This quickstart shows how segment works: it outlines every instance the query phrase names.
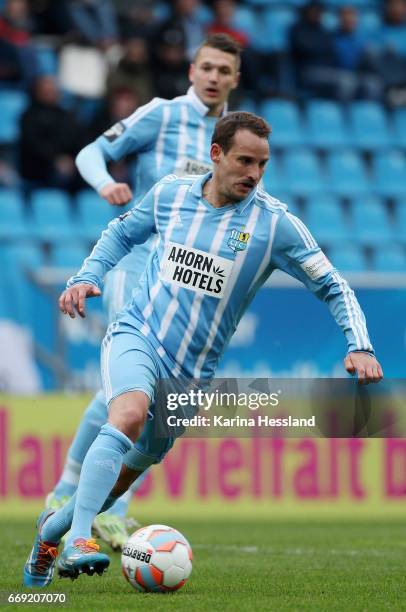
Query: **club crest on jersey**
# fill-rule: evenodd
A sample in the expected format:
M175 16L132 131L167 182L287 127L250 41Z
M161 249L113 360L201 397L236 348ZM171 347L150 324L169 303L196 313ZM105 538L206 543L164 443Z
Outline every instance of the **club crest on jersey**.
M228 240L227 245L229 248L235 252L242 251L246 249L250 235L249 233L240 231L235 229L233 229Z

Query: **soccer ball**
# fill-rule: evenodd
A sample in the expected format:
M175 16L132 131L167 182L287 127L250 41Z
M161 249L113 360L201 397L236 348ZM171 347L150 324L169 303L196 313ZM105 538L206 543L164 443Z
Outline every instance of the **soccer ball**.
M168 526L162 525L151 525L137 530L130 537L122 552L122 569L124 577L136 590L144 592L159 592L176 591L184 585L192 570L192 550L186 538L178 531Z

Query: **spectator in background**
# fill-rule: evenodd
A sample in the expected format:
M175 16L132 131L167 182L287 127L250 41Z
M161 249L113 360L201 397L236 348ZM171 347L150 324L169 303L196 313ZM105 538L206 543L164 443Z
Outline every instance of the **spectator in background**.
M359 94L379 98L382 88L378 79L371 74L362 75L361 70L360 58L364 51L362 47L363 43L356 30L357 26L357 14L349 6L340 14L340 29L335 35L322 25L323 7L320 2L312 1L302 8L299 19L292 27L290 33L290 52L294 70L296 74L296 83L300 94L307 96L334 98L344 102L351 100ZM355 73L356 65L359 70Z
M72 23L86 43L98 46L103 49L107 49L117 42L118 37L117 16L113 5L110 0L71 0L67 6L68 13Z
M34 27L37 34L54 35L66 35L71 29L71 25L67 10L67 3L71 0L58 0L57 2L54 0L28 0L32 17L35 25Z
M96 139L109 128L131 115L140 105L140 99L133 88L117 87L110 90L106 99L104 106L94 119L89 126L86 136L83 140L87 143ZM125 183L133 185L133 181L131 175L131 165L135 158L135 155L129 155L119 160L109 162L108 167L109 174L119 183Z
M188 89L189 84L188 73L189 62L186 60L185 49L180 39L172 37L173 30L163 30L161 40L156 43L152 64L154 89L157 96L164 98L171 98L184 94L184 91Z
M142 38L133 38L124 43L124 51L123 55L115 68L111 70L107 80L107 90L127 89L132 91L137 97L139 105L143 105L150 101L154 94L148 50L145 40Z
M172 51L176 48L184 47L186 55L185 62L187 67L189 61L193 59L195 51L199 46L204 38L205 34L205 29L199 17L198 13L200 6L200 0L174 0L173 10L171 16L158 28L155 39L158 44L160 40L164 40L172 47Z
M380 41L385 50L389 51L396 55L406 58L406 0L387 0L385 5L383 26L382 26L380 34Z
M275 75L274 71L275 65L269 56L255 52L250 45L250 41L246 33L241 30L237 24L236 15L237 5L234 0L215 0L212 7L214 14L214 21L208 25L207 32L209 34L223 33L228 35L238 42L242 49L241 66L241 78L239 90L232 92L230 99L230 106L238 105L241 99L246 95L260 96L268 91L263 92L264 85L273 80ZM267 90L266 84L264 89Z
M80 136L81 132L74 116L60 106L60 95L54 77L48 76L43 76L36 79L34 83L31 104L23 114L21 120L21 137L19 145L20 171L22 177L27 183L27 187L56 187L74 191L81 185L75 168L74 159L83 144Z
M147 41L152 39L156 28L156 21L153 8L154 4L154 0L130 0L118 3L116 0L115 5L118 6L118 19L120 35L121 39L125 40L133 38L142 38Z
M2 14L0 18L0 79L20 84L26 87L29 86L33 77L37 71L37 61L34 48L31 43L31 33L33 25L28 5L26 0L7 0Z
M343 6L339 13L339 25L334 37L336 60L335 65L340 71L339 76L342 81L346 80L347 96L348 99L356 97L364 97L374 99L381 99L383 94L383 84L382 80L378 75L370 59L367 40L360 32L358 28L358 14L355 8L351 6Z
M332 35L322 24L323 7L320 3L312 1L300 9L299 17L290 30L290 52L296 79L297 86L305 93L318 96L329 95L334 95L334 78L331 73L334 63L335 56L334 49L334 43Z
M405 0L388 0L385 5L384 20L380 35L380 43L382 47L379 64L380 72L384 80L387 91L387 98L389 103L395 105L406 105L406 4Z
M242 48L248 47L249 41L247 35L236 27L235 21L236 3L232 0L216 0L213 5L214 16L214 20L208 27L208 34L224 33L228 35L238 42Z
M387 101L393 105L405 105L406 101L406 0L387 0L384 6L384 10L382 26L371 43L372 48L371 57L373 57L376 69L381 77L385 87Z

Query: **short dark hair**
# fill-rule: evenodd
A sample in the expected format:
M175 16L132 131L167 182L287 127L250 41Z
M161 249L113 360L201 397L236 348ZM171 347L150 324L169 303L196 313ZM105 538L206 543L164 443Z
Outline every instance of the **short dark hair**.
M206 47L214 48L229 54L233 55L236 59L237 67L239 67L241 62L241 58L242 48L240 44L232 37L224 33L210 34L201 44L196 51L193 58L193 62L195 62L201 50Z
M238 130L247 130L261 138L268 139L271 132L271 127L263 118L249 112L238 111L227 114L217 122L213 133L211 143L215 143L219 145L226 154L233 145L233 140L235 135Z

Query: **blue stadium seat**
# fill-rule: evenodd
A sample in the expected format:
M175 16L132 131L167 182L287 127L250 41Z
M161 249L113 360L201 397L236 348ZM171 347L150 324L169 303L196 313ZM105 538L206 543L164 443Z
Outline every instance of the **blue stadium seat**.
M233 26L236 30L241 31L246 34L248 38L254 40L256 32L256 18L254 13L249 6L245 6L237 5L233 21Z
M369 10L366 6L366 10L362 10L359 15L359 32L368 39L372 42L375 36L375 41L381 27L381 19L379 10ZM364 2L364 7L367 0L357 0L357 2ZM352 4L355 4L353 0Z
M37 46L36 51L38 66L39 73L42 75L51 75L56 76L58 71L58 58L56 53L52 47L46 46Z
M391 245L384 249L377 248L373 251L372 261L373 269L382 272L401 272L406 273L406 258L405 249L399 245Z
M332 245L343 242L349 241L351 237L347 225L343 209L338 199L326 193L324 196L319 196L315 202L310 199L306 206L306 214L305 219L308 226L315 238L317 242L323 245Z
M281 189L274 193L271 192L273 196L280 200L280 201L288 206L288 210L293 214L301 217L301 213L296 198L289 193Z
M390 222L388 213L385 205L378 199L371 196L365 197L362 204L352 203L351 210L351 227L354 237L361 245L368 246L373 246L387 244L393 241L395 237L394 229Z
M82 243L70 243L66 244L57 244L53 246L51 254L50 265L63 268L70 268L76 271L80 268L84 260L89 254L89 249L85 247Z
M105 201L93 190L83 190L77 196L77 206L79 217L79 223L78 234L85 239L93 241L99 238L102 232L113 218L124 212L121 208L112 206Z
M251 112L255 114L258 114L258 107L256 102L253 98L249 97L240 100L238 104L238 109L242 111L249 112Z
M393 115L394 125L394 132L395 130L394 140L396 145L401 147L406 148L406 108L402 107L394 111Z
M33 233L38 239L50 242L56 242L62 239L73 239L78 233L78 227L73 221L70 199L68 195L64 192L56 189L39 189L32 193L31 202L34 224L32 229Z
M322 16L322 25L328 30L336 30L338 26L338 16L336 11L325 10Z
M325 149L341 147L349 144L349 139L345 123L341 106L337 103L325 100L313 100L309 102L306 110L308 134L308 141L310 145Z
M344 244L344 243L339 246L334 247L328 250L328 255L331 262L338 270L348 272L362 272L368 270L367 261L362 249L352 244Z
M397 240L401 242L406 246L406 197L398 199L395 203L395 231L397 238Z
M310 151L305 150L294 152L287 152L284 157L284 189L289 191L293 194L299 196L305 196L314 193L325 191L325 187L317 157Z
M288 45L288 38L290 27L296 20L296 12L292 7L280 5L274 7L270 4L261 17L260 22L262 36L259 37L255 36L252 40L252 44L261 50L274 52L286 49Z
M296 146L304 143L304 137L301 118L297 105L292 102L284 100L265 101L261 106L260 113L272 126L272 136L271 141L273 147L279 147Z
M28 103L28 95L24 92L12 90L0 90L0 144L10 144L15 143L18 139L20 130L19 125L20 118Z
M281 181L281 165L276 155L271 155L271 158L267 164L263 177L262 181L264 189L272 196L277 197L277 192L285 189L287 187L284 184L283 178Z
M364 193L369 190L369 186L365 168L361 158L358 154L351 150L330 153L327 164L328 168L328 181L329 187L333 193L344 197Z
M24 210L24 203L19 192L9 189L0 189L0 240L11 240L27 238L31 235L29 224L27 222L27 216Z
M399 151L392 151L387 153L380 153L375 155L373 162L374 182L373 186L377 193L386 197L394 197L406 195L406 163L405 154Z
M30 279L31 272L37 268L42 266L44 262L44 256L42 251L39 246L35 244L23 243L23 244L8 246L0 249L0 267L2 271L1 280L4 281L7 288L7 298L11 308L10 317L18 323L23 325L32 326L37 316L37 311L35 307L35 287Z
M358 101L352 103L349 110L350 120L350 125L352 132L352 138L353 144L363 150L375 150L388 147L391 143L392 136L389 130L386 114L383 107L379 103L370 101Z

